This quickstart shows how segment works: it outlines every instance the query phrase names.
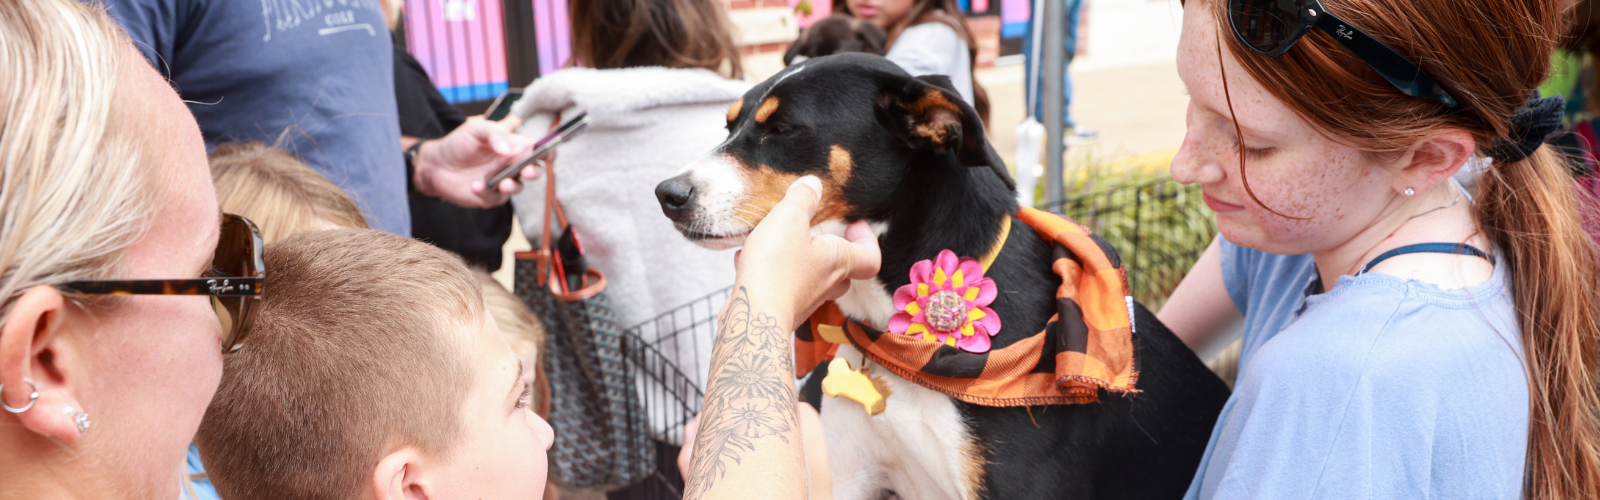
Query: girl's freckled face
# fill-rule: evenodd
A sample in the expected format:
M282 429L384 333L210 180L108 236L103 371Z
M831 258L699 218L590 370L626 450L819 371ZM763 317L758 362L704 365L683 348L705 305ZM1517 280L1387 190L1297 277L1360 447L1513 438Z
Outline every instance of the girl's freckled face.
M1342 245L1378 219L1388 204L1392 173L1361 151L1323 135L1255 81L1223 45L1220 62L1226 64L1227 90L1224 94L1223 67L1219 65L1218 27L1205 2L1195 2L1186 9L1178 60L1179 72L1191 94L1185 139L1170 168L1174 178L1183 183L1199 183L1223 235L1235 244L1278 254L1318 253ZM1240 133L1235 129L1234 116L1242 133L1245 171L1240 172ZM1228 111L1231 96L1233 113Z

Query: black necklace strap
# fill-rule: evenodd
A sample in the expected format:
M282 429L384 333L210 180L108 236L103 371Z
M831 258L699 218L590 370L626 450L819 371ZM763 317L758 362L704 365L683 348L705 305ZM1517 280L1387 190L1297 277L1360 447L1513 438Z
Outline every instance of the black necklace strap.
M1396 256L1415 253L1436 253L1466 255L1479 257L1494 262L1487 253L1471 245L1463 243L1423 243L1399 247L1383 253L1371 261L1361 269L1357 276L1364 274L1383 261Z

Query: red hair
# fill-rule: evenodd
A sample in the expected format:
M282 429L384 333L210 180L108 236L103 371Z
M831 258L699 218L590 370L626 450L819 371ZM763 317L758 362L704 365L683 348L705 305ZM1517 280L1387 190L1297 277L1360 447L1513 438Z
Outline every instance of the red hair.
M1407 96L1324 33L1315 29L1284 55L1272 59L1256 54L1234 36L1223 36L1227 48L1254 80L1301 117L1339 141L1378 157L1395 157L1422 141L1449 131L1466 131L1475 139L1480 154L1510 134L1511 118L1548 74L1550 57L1564 29L1558 0L1321 0L1326 8L1418 63L1462 104L1454 111L1435 101ZM1481 177L1474 214L1481 232L1503 252L1513 284L1513 299L1526 357L1531 395L1524 497L1531 499L1600 498L1600 395L1595 388L1600 345L1600 264L1593 241L1586 235L1580 194L1563 161L1551 147L1543 147L1523 161L1496 163ZM1226 33L1226 1L1212 0L1207 6Z

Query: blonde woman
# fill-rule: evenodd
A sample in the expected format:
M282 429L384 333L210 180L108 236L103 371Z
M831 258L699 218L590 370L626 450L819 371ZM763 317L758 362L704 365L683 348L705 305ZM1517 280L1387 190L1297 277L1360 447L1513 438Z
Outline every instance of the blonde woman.
M242 221L220 215L207 169L204 144L196 123L168 84L145 61L103 12L72 0L0 2L0 110L0 378L0 498L93 498L174 499L178 494L177 472L220 378L224 350L240 345L249 322L224 319L203 294L214 292L233 296L209 298L232 313L247 313L253 302L237 286L258 294L254 279L232 276L223 287L212 271L250 272L260 245ZM109 298L113 290L135 294Z

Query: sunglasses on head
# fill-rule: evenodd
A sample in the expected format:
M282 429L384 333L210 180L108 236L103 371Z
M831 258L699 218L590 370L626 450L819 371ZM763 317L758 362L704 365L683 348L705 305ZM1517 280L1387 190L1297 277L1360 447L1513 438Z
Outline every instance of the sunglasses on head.
M249 219L233 214L223 214L219 241L213 257L211 268L204 277L189 279L123 280L82 280L65 283L58 286L83 295L207 295L220 323L222 332L221 347L224 353L239 349L248 335L264 283L263 241L257 228Z
M1276 57L1288 51L1313 27L1322 30L1367 64L1402 92L1411 96L1437 101L1451 107L1457 106L1457 101L1430 76L1417 65L1380 41L1327 11L1318 0L1227 0L1229 20L1235 35L1256 53L1270 57Z

